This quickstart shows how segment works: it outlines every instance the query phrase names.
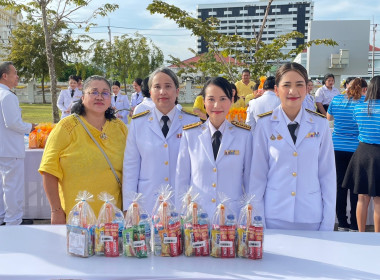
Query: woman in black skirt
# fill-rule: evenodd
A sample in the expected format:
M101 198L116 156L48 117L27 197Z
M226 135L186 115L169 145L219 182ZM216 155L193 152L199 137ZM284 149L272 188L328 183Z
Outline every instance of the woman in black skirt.
M355 106L354 113L354 118L358 124L359 130L359 145L352 158L348 167L343 183L343 187L351 188L358 196L358 201L356 214L359 231L364 233L365 229L369 202L372 196L374 203L374 220L375 232L380 232L380 76L375 76L370 82L365 100L366 101Z

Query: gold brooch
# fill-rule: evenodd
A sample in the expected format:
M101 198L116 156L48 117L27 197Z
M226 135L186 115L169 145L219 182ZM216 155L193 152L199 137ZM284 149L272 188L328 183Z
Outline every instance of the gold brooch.
M277 138L272 134L270 138L271 140L275 140Z
M277 140L282 140L283 138L280 134L277 136Z
M102 140L106 140L107 139L107 135L105 133L101 133L100 136L100 137Z

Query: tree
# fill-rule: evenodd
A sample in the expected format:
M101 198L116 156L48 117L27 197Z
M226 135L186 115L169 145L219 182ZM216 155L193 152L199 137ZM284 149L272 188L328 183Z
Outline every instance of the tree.
M58 109L56 105L57 101L57 91L56 68L52 46L54 38L57 34L59 29L62 24L66 27L70 24L80 26L83 24L87 25L86 30L90 28L91 24L89 25L90 20L98 16L104 16L118 8L118 5L112 5L107 3L96 9L92 12L88 18L80 21L75 21L73 18L74 14L80 9L89 5L93 0L31 0L24 4L16 3L21 1L11 0L0 0L0 5L18 12L24 11L35 17L42 18L43 29L45 38L45 45L51 83L52 104L53 118L54 122L59 122L59 116Z
M127 81L139 77L144 77L162 64L164 60L163 52L150 40L137 33L132 37L125 35L119 37L115 37L113 44L109 48L109 43L105 40L97 40L93 46L94 56L93 54L92 62L100 68L106 76L113 77L123 82L126 87Z
M40 79L41 81L43 97L43 103L46 103L44 85L49 72L45 48L45 41L41 23L29 16L24 22L18 23L17 27L12 32L12 36L10 37L9 52L7 59L13 62L18 70L19 74L27 79ZM52 47L54 54L54 58L56 67L57 75L62 71L68 61L70 56L74 53L82 53L83 51L79 44L79 39L72 39L71 32L69 29L66 33L59 32L52 42Z
M187 12L182 10L177 7L158 0L153 0L147 8L152 14L162 14L166 18L174 20L179 27L189 29L194 36L201 36L207 43L210 56L205 56L205 59L194 65L185 65L185 71L189 71L189 68L200 70L207 68L216 67L220 73L225 75L229 80L236 80L237 69L243 66L250 69L251 75L254 79L266 74L272 66L268 61L285 60L293 57L311 45L318 45L322 44L334 46L336 42L330 39L323 39L313 40L301 45L287 53L283 53L281 49L286 46L288 41L294 39L304 37L301 33L294 31L284 35L279 36L270 43L264 43L261 38L270 6L273 0L269 0L265 15L259 33L252 39L248 39L238 35L227 35L218 33L219 21L217 18L208 18L203 21L193 17ZM224 57L232 56L240 63L229 63ZM216 64L213 60L214 56L218 58ZM244 51L239 50L242 47ZM207 57L212 59L206 59Z

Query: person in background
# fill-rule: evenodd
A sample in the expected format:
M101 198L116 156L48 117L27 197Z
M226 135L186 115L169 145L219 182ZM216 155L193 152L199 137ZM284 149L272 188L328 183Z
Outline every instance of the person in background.
M116 113L116 117L120 119L127 125L128 123L128 117L130 109L130 104L128 98L128 96L126 95L121 94L120 83L119 81L114 81L112 85L112 90L113 94L111 100L111 105Z
M244 69L242 72L242 80L239 81L235 83L239 96L245 99L246 96L253 93L255 82L251 81L250 78L250 72L248 69Z
M379 131L380 123L380 76L376 76L370 81L364 102L356 105L354 111L354 120L357 122L359 130L359 144L351 159L347 169L345 177L343 181L343 187L352 189L355 194L358 194L358 201L356 211L356 215L359 231L363 233L366 229L366 223L369 203L371 198L373 198L374 206L374 232L380 232L380 141L380 135Z
M256 83L253 89L253 93L250 94L245 97L245 106L248 107L249 105L249 101L251 101L251 100L256 98L260 95L258 93L259 89L258 89L260 85L260 82L258 81L254 82ZM260 96L262 95L261 93Z
M156 199L155 194L157 190L162 184L174 186L176 165L183 126L189 124L199 121L198 117L192 114L179 110L176 106L176 102L179 92L179 82L175 73L168 68L159 68L150 75L148 84L150 89L151 97L156 106L146 111L132 116L124 157L123 170L123 207L126 211L131 202L126 194L130 191L139 192L144 195L145 207L149 214L151 213Z
M52 131L48 138L39 169L43 179L43 186L51 207L51 224L65 224L67 216L76 203L75 199L79 191L86 190L97 198L98 194L105 191L114 196L116 206L121 209L121 185L118 180L122 181L123 151L125 147L127 134L127 126L119 119L115 118L115 113L111 106L111 86L105 78L100 76L91 76L84 81L83 89L84 93L79 102L75 105L73 114L61 120ZM118 179L116 177L102 152L86 131L85 126L105 152L111 163ZM96 199L90 204L97 215L104 202Z
M231 85L233 95L232 99L232 103L231 108L245 108L245 102L243 98L239 97L237 89L235 85L236 84L230 83Z
M346 94L348 89L350 86L350 82L354 80L356 78L354 77L348 77L343 84L344 89L346 89L341 93Z
M132 116L134 111L135 107L143 101L143 96L141 91L142 79L140 78L136 78L133 82L132 84L135 91L131 96L131 107L130 116Z
M202 91L196 98L193 105L193 112L199 116L201 120L206 121L208 117L207 116L206 110L204 104L204 98L202 95Z
M276 95L274 91L275 83L275 77L271 76L266 79L264 83L263 88L265 91L261 97L251 100L248 107L247 112L246 124L250 125L252 130L254 130L259 115L266 112L270 111L277 107L280 103L280 99Z
M24 135L34 130L36 124L26 123L22 121L21 112L17 95L10 90L18 85L18 78L17 71L12 62L8 61L0 64L0 157L0 225L18 225L22 223L23 213L24 191L24 160L25 156Z
M275 93L281 99L281 104L272 111L260 115L253 134L253 148L249 190L255 195L256 202L256 212L263 217L264 223L268 229L313 230L326 231L333 231L335 223L336 179L333 145L328 121L325 117L315 112L302 108L302 102L306 95L306 87L308 76L306 69L298 63L286 63L277 70L275 81Z
M329 73L324 76L323 82L323 86L316 91L315 96L315 100L317 108L317 112L318 112L326 116L329 104L336 95L340 94L339 90L338 89L334 87L335 82L335 78L333 74Z
M333 139L336 166L337 186L337 190L336 213L338 221L338 231L356 231L358 230L356 218L356 207L358 196L351 191L350 192L350 203L351 207L350 218L350 223L347 222L347 215L346 211L347 205L347 188L342 188L342 183L345 176L348 165L352 156L357 148L359 143L358 136L359 132L357 124L353 117L355 105L364 102L365 92L363 94L363 88L367 88L367 84L364 79L357 78L352 81L351 82L346 94L342 94L335 96L329 106L327 114L327 119L330 121L334 120L334 130L332 135Z
M65 118L71 114L71 108L74 103L79 101L82 96L82 91L78 89L78 84L79 80L77 76L71 75L69 78L69 85L68 89L62 90L61 91L57 102L57 106L61 111L61 119Z
M303 107L310 110L315 111L316 111L315 102L315 100L313 96L311 95L314 85L312 81L312 80L309 79L307 85L307 94L303 102Z
M134 111L133 114L138 114L147 110L151 110L155 105L151 98L151 96L149 91L148 80L149 82L149 77L147 77L143 80L141 88L142 92L142 93L144 97L142 102L136 106Z
M187 187L192 186L200 193L200 197L203 201L202 205L205 209L211 218L218 203L217 192L222 192L232 199L233 203L233 209L237 215L240 207L239 200L244 193L248 193L252 152L252 134L249 126L240 123L227 121L226 118L232 104L233 96L233 90L230 83L225 79L221 77L212 78L206 82L202 90L202 94L204 97L206 110L209 117L205 123L195 123L184 128L183 135L180 146L176 174L175 193L176 197L175 201L178 208L181 204L180 197L185 192Z
M78 83L77 87L81 92L83 88L83 80L81 76L77 76L78 80Z

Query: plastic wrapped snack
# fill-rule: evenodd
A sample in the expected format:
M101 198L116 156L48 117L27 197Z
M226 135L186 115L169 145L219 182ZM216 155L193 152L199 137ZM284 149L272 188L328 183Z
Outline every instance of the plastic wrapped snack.
M29 148L32 149L40 148L44 148L48 137L55 125L52 123L39 123L35 128L29 135Z
M238 235L237 239L238 243L237 247L238 247L237 253L238 257L254 259L261 259L263 250L262 251L263 239L263 226L261 216L258 216L255 212L253 207L254 201L254 195L246 195L242 197L241 202L242 207L240 213L238 223Z
M160 187L158 194L157 199L152 218L153 224L154 235L153 242L154 254L160 256L169 256L173 257L178 256L182 253L182 234L180 218L174 206L170 200L173 195L172 189L169 185Z
M122 232L124 228L124 221L123 214L121 210L115 206L114 201L114 197L106 192L103 192L98 195L98 198L104 202L100 210L95 231L95 255L104 255L107 257L116 257L122 254L123 250L123 245Z
M211 242L211 256L219 258L235 258L236 236L236 218L235 214L228 205L229 198L223 193L217 193L219 203L212 219Z
M208 215L202 208L198 202L199 193L195 192L191 186L188 191L183 195L182 204L183 218L184 238L184 242L185 246L184 251L186 256L210 256L209 231L209 220Z
M143 258L147 258L150 251L151 223L148 213L144 209L142 205L142 194L140 193L130 192L126 194L132 202L128 208L125 221L125 227L123 231L123 240L124 256Z
M94 255L94 231L96 222L96 218L94 213L91 207L88 202L92 200L93 195L86 191L80 191L77 196L76 201L79 201L73 208L70 212L67 219L67 252L72 255L83 257L88 257Z

